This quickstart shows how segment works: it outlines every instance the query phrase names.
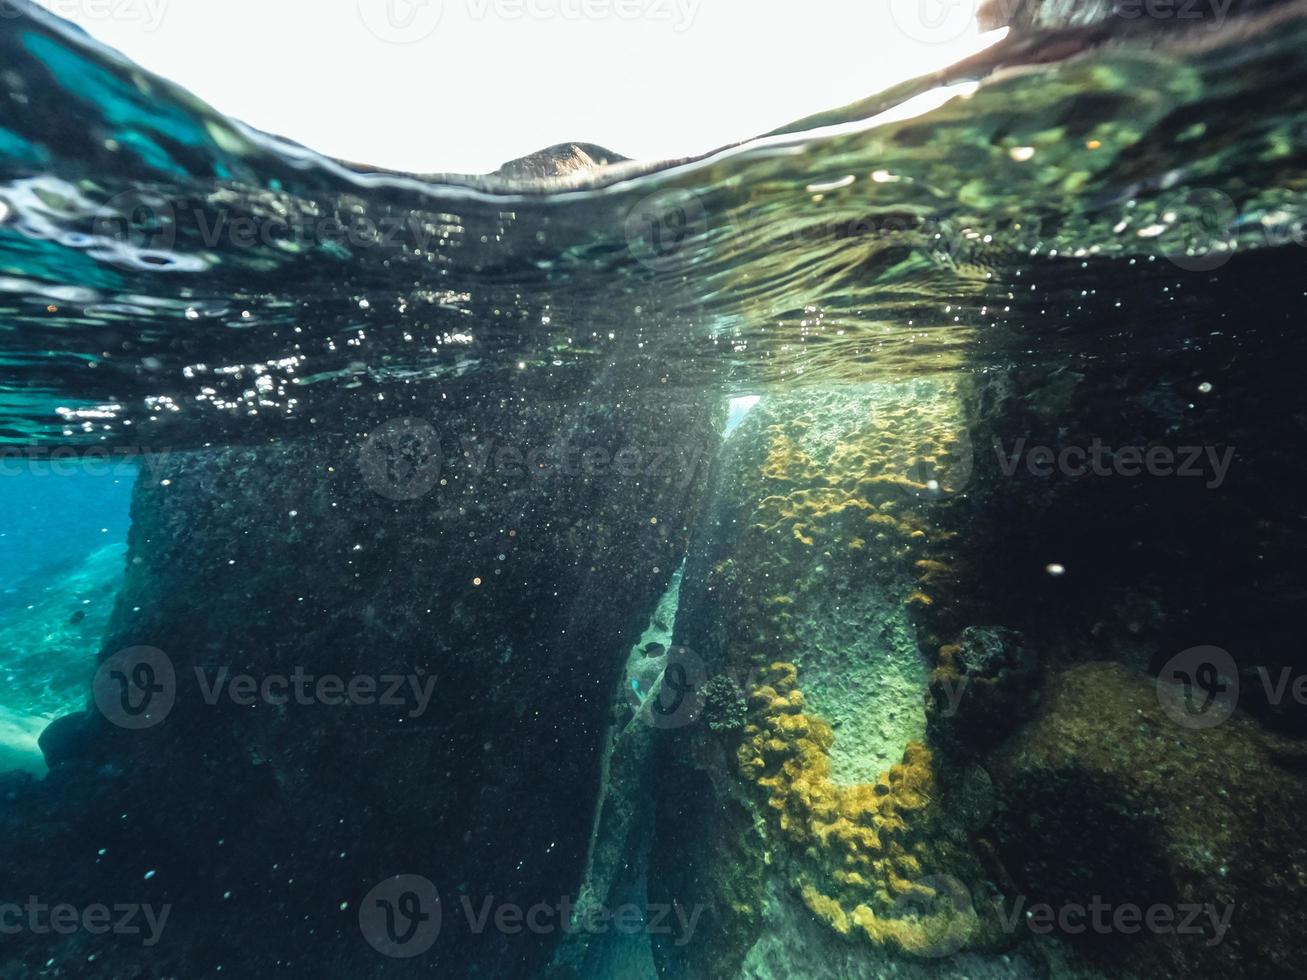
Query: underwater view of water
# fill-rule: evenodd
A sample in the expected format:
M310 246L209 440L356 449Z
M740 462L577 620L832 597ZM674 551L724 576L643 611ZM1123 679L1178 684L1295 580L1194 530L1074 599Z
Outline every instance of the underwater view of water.
M1207 19L1123 18L1121 4L1011 3L1013 32L969 62L697 159L641 163L589 144L562 144L482 176L406 174L347 164L232 121L35 6L3 0L0 21L0 932L0 976L9 977L984 978L1297 977L1307 954L1307 662L1302 643L1307 551L1307 15L1296 1L1206 5Z

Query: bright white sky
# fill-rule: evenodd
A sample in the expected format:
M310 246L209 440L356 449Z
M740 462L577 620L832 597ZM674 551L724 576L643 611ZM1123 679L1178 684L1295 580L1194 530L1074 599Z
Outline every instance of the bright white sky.
M488 172L509 159L566 139L596 142L631 157L658 158L698 153L766 131L811 113L855 101L903 79L944 66L986 45L974 23L975 0L153 0L38 0L147 68L180 83L226 114L345 159L411 171Z

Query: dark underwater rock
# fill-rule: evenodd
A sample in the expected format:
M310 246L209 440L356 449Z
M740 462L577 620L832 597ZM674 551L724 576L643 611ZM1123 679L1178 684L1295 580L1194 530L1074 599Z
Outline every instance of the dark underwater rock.
M1038 700L1041 676L1039 660L1018 631L1008 629L970 626L963 630L956 642L940 648L937 665L930 678L929 719L935 737L946 741L954 750L969 753L1008 734L1024 720Z
M956 747L964 764L942 776L960 821L982 852L991 843L997 856L990 872L1005 901L1063 908L1101 898L1122 905L1214 904L1234 908L1233 924L1217 943L1201 936L1052 933L1037 944L1055 974L1252 978L1290 976L1297 947L1293 923L1303 916L1304 851L1294 828L1307 801L1303 743L1282 736L1307 732L1307 709L1291 687L1304 672L1300 624L1301 487L1305 480L1299 388L1277 366L1303 357L1303 334L1276 320L1250 316L1250 294L1228 286L1256 274L1257 310L1290 300L1301 255L1282 249L1234 258L1221 275L1185 278L1186 314L1170 320L1163 311L1175 272L1142 268L1123 290L1138 304L1126 322L1097 321L1068 342L1075 355L1030 363L1019 339L988 354L1007 368L974 375L965 398L975 453L967 494L942 516L955 538L957 580L937 633L959 638L968 624L1001 623L1012 631L1001 641L944 644L932 681L931 744ZM1241 709L1209 732L1185 728L1160 709L1157 675L1187 650L1215 647L1227 651ZM1188 473L1116 467L1130 447L1156 447L1231 461L1219 474L1210 464ZM1045 448L1051 456L1097 444L1112 448L1101 471L1030 465ZM1159 324L1152 351L1121 359L1108 352L1137 323ZM1021 322L1040 316L1039 303L1018 302L1013 311ZM1180 328L1205 340L1191 345L1176 335Z
M703 690L704 706L703 712L705 720L712 731L719 732L735 731L743 728L747 717L747 704L743 693L738 683L728 676L719 674L709 679Z
M1301 834L1300 816L1307 803L1307 781L1279 759L1301 753L1239 712L1208 731L1182 727L1163 712L1151 679L1119 664L1097 663L1076 667L1053 678L1037 719L990 759L990 770L999 800L994 835L1003 860L1027 906L1089 906L1096 898L1116 909L1124 906L1182 908L1210 905L1229 917L1227 929L1217 929L1205 914L1195 919L1195 932L1088 928L1081 934L1054 934L1108 975L1211 977L1288 977L1300 975L1303 882L1307 880L1307 847Z
M1015 366L975 378L968 400L975 462L964 507L950 515L963 587L955 591L947 643L967 624L996 622L1019 631L1047 670L1098 660L1113 660L1153 674L1186 649L1208 644L1226 650L1244 677L1239 704L1288 734L1307 735L1307 704L1293 696L1276 697L1260 677L1297 679L1307 671L1301 635L1301 560L1307 529L1298 517L1307 462L1298 450L1307 428L1299 410L1300 385L1284 376L1278 365L1307 355L1303 334L1277 322L1248 318L1248 297L1224 284L1255 274L1268 309L1301 295L1293 280L1302 261L1299 250L1278 249L1234 258L1220 276L1186 278L1189 313L1183 329L1204 332L1203 344L1187 344L1165 330L1156 337L1157 351L1122 360L1101 354L1116 343L1118 325L1103 321L1078 340L1085 354L1059 363L1025 364L1010 350L990 352ZM1174 273L1142 269L1129 287L1138 300L1138 321L1166 323L1167 287ZM1036 453L1086 449L1101 445L1106 464L1099 470L1034 465ZM1176 460L1170 469L1118 468L1115 462L1133 447L1161 447ZM1245 322L1243 330L1222 334L1218 323ZM1211 460L1227 461L1219 472Z
M48 767L52 769L60 766L73 765L92 757L95 750L98 727L87 712L77 712L57 718L42 731L38 741Z
M54 770L7 819L0 860L22 885L73 903L101 895L174 905L167 932L153 949L113 944L87 968L85 938L25 937L0 958L79 961L78 976L197 975L305 975L350 978L405 975L525 977L546 961L562 930L472 933L459 899L527 908L574 895L583 872L599 784L600 741L625 657L682 557L703 485L698 471L716 439L714 398L659 388L646 398L637 388L595 392L586 404L454 397L408 422L268 446L227 448L176 455L138 484L132 510L127 576L100 659L108 669L124 648L157 647L172 668L151 676L174 699L160 722L136 731L110 722L115 706L56 721L44 740ZM399 874L422 875L440 889L445 921L434 949L412 960L386 959L360 933L359 907L374 885ZM238 699L235 677L286 678L298 670L312 678L377 679L372 697L311 684L308 696ZM564 464L550 446L603 450L608 466ZM388 700L391 677L406 682ZM63 867L35 856L58 853Z
M965 479L966 462L957 437L958 408L949 385L928 382L766 392L727 440L716 468L707 512L687 561L675 638L701 654L709 675L743 688L749 710L740 731L714 731L711 723L678 729L663 744L651 893L689 897L709 908L693 948L657 950L664 975L688 978L925 975L931 966L908 951L928 944L922 915L903 913L916 880L947 871L971 879L975 865L940 822L930 752L918 742L926 733L924 702L929 667L918 642L915 614L947 593L946 536L935 537L939 514ZM926 886L918 893L932 899L941 893Z

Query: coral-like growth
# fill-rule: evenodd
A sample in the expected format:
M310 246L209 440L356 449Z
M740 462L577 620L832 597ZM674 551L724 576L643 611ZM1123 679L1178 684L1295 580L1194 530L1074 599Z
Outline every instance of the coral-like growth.
M1029 716L1037 700L1041 675L1039 661L1016 630L973 627L964 629L956 642L940 648L937 666L930 678L929 714L933 731L954 748L973 751L1004 736Z
M750 720L737 755L740 771L762 791L773 820L798 855L800 892L811 911L842 934L860 933L878 943L888 943L910 951L937 941L941 926L934 916L901 916L904 900L923 897L923 888L918 882L935 859L929 843L929 807L936 793L931 753L921 743L909 743L901 763L893 766L874 783L843 786L831 780L829 750L835 738L827 722L805 713L794 664L774 663L765 668L750 696ZM925 898L934 898L934 892L927 888Z
M748 708L742 691L737 683L726 675L716 675L707 681L702 690L703 706L703 716L711 730L717 732L737 731L744 727L747 717Z
M736 676L749 675L748 716L736 754L739 775L756 789L776 860L810 911L838 933L907 951L923 951L977 924L929 884L958 858L940 828L939 795L931 751L918 739L926 729L920 700L927 678L908 618L947 597L954 574L948 556L949 538L930 507L966 477L954 405L946 392L933 401L900 391L893 399L864 394L842 402L814 402L786 419L777 408L758 434L759 469L740 480L742 531L731 556L715 567L713 585L723 597L726 650ZM863 638L834 632L819 618L829 614L861 616L867 631ZM815 711L799 686L801 673L824 711ZM757 654L766 650L794 651L790 663ZM855 742L838 745L832 722L839 724L840 737Z
M923 606L933 605L935 592L950 585L954 570L936 557L925 557L927 545L942 546L952 535L939 529L914 503L941 492L941 484L932 475L947 468L961 452L956 437L942 427L916 452L909 452L878 425L867 423L841 437L821 466L801 447L800 441L813 424L806 416L768 427L769 447L760 471L766 492L753 511L754 531L763 533L770 547L786 552L817 548L834 553L871 552L877 557L873 566L892 572L901 562L908 564L920 587L907 601Z

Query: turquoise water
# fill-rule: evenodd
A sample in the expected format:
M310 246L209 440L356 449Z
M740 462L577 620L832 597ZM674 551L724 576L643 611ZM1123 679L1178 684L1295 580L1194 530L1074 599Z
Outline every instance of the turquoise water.
M112 459L82 460L70 458L6 458L0 481L0 624L0 676L4 681L4 694L0 701L0 764L43 773L46 768L36 741L41 731L52 719L83 706L87 683L124 571L130 500L137 465Z
M125 542L129 520L130 497L136 474L136 465L106 459L102 461L23 459L5 458L0 495L0 595L22 597L21 581L34 575L50 574L53 568L74 565L105 545Z

